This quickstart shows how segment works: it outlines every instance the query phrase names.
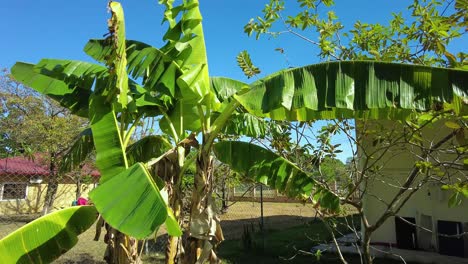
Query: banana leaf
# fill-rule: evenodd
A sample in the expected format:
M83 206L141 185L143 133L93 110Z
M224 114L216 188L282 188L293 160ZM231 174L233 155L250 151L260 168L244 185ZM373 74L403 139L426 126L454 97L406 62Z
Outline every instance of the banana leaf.
M163 39L167 41L166 45L161 50L168 55L183 69L183 73L176 81L181 93L181 97L187 102L195 103L214 104L214 99L211 94L208 71L208 66L202 24L202 17L199 8L199 0L183 2L180 6L172 8L169 3L166 3L168 9L172 10L169 12L165 12L165 19L169 22L170 26ZM179 10L175 13L182 13L179 23L175 23L175 18L167 15L174 10Z
M249 85L245 83L232 79L224 77L211 77L210 79L211 87L212 91L216 94L217 99L221 102L222 102L229 99L234 95L240 91L244 89L248 89Z
M160 50L145 43L133 40L127 40L126 43L127 48L126 52L127 56L127 70L133 79L143 78L144 87L148 92L148 94L160 93L168 96L175 97L176 93L180 94L175 84L176 80L182 73L179 66L168 56ZM90 39L84 49L86 53L98 61L105 62L108 57L111 53L111 43L105 39Z
M143 163L147 162L156 157L160 156L173 147L168 140L168 139L162 136L151 135L143 138L132 144L128 147L126 152L129 165L132 165L138 162L143 162Z
M79 167L94 150L94 143L92 135L92 132L90 128L87 128L81 132L76 139L73 144L70 148L65 154L62 158L62 161L60 167L60 172L64 173L72 171L74 169Z
M161 195L158 187L144 166L140 163L136 163L127 169L105 181L90 193L90 198L94 202L97 209L108 224L122 232L138 239L143 239L149 236L161 225L166 222L168 214L167 206L164 199ZM170 228L174 228L172 224Z
M404 119L417 112L434 109L441 110L445 107L458 110L459 115L466 113L466 105L468 101L468 71L424 66L370 61L344 61L323 63L281 71L251 84L251 91L234 96L249 112L258 116L266 117L277 120L291 120L306 121L316 119L353 118L396 119Z
M97 210L92 206L77 206L57 211L37 219L23 226L7 236L0 241L0 254L2 263L50 263L64 253L73 247L78 242L78 235L87 230L95 221L97 217Z
M35 66L36 65L18 62L12 67L11 72L15 79L27 86L45 95L47 95L58 102L62 106L68 108L72 113L82 117L87 117L88 113L88 99L91 93L90 86L89 89L84 88L82 89L75 89L75 84L68 84L61 80L39 73Z
M117 2L110 2L109 5L112 16L108 23L110 31L114 33L109 38L112 43L111 55L107 58L108 64L113 70L111 75L115 75L108 88L110 93L110 99L118 90L118 101L123 109L127 108L128 101L128 82L126 50L125 29L124 13L121 4Z
M164 133L173 137L173 132L172 127L173 127L178 138L181 139L185 138L185 133L187 130L194 131L198 131L201 129L200 114L198 110L197 106L190 102L186 102L185 100L178 100L172 108L167 111L167 116L162 118L159 123L160 128Z
M233 113L226 122L224 127L221 131L221 133L229 135L238 136L246 136L256 138L262 138L267 135L271 134L270 128L276 129L274 124L262 118L260 118L248 113ZM213 120L219 116L218 112L212 115Z
M111 107L104 96L92 95L90 102L90 116L89 117L92 130L93 139L96 152L96 164L101 174L100 183L103 183L115 175L119 174L128 167L122 140L119 131L118 122L114 111L112 111Z
M319 202L321 207L335 211L339 210L340 201L338 196L323 187L312 177L292 163L272 152L257 145L245 142L235 141L223 141L214 144L214 152L217 158L222 162L229 165L235 171L242 174L246 177L269 186L290 197L304 199L310 197L313 193L315 199Z

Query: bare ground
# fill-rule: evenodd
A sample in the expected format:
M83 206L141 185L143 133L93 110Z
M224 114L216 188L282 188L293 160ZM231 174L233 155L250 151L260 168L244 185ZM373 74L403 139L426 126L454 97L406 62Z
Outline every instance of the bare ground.
M310 204L304 205L297 203L279 203L265 202L263 210L264 218L264 226L266 230L271 229L282 229L308 222L312 220L315 215L315 211ZM221 223L226 240L241 238L242 234L245 225L253 226L256 230L260 227L260 221L261 210L260 203L256 202L237 202L231 205L226 213L221 215L222 222ZM102 240L104 234L101 234L101 238L98 242L93 240L95 233L95 228L94 226L79 236L79 240L76 246L56 260L55 263L65 263L69 264L74 263L105 263L102 259L106 246ZM3 217L0 222L0 239L15 230L27 222ZM160 259L160 254L154 253L144 258L149 262L154 263L156 259ZM157 243L152 245L160 248L152 249L158 251L162 251L162 245ZM159 233L162 235L163 231L162 229Z

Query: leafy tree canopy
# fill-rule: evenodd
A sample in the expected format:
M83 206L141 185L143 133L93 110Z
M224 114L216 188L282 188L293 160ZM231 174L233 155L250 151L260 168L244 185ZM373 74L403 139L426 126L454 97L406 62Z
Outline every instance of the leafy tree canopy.
M0 129L1 133L0 138L0 156L4 157L21 154L48 153L61 153L68 149L85 124L84 119L78 117L70 114L68 110L60 106L54 101L44 96L12 79L8 71L3 70L0 76Z
M467 52L461 51L450 51L449 43L456 39L465 38L468 27L468 5L466 0L439 1L435 0L415 0L408 5L408 15L402 12L394 13L388 24L373 23L357 20L351 29L345 28L334 11L335 0L303 0L291 1L271 0L262 11L263 15L251 20L245 25L244 30L248 35L255 35L257 39L264 35L276 37L283 34L291 34L319 47L320 51L319 55L322 60L374 60L399 62L450 67L457 67L468 68ZM295 13L289 12L295 4L300 6L299 12Z

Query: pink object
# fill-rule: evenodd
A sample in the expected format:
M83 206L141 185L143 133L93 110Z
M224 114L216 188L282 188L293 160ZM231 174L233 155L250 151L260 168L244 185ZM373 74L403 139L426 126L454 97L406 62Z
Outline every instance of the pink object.
M79 199L78 197L77 204L78 206L85 205L87 205L88 201L87 199L80 197Z

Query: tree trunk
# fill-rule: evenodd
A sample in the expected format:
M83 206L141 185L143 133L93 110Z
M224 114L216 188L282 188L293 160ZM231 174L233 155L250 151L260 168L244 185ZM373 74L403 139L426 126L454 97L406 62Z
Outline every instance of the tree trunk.
M189 238L187 239L184 259L184 263L192 264L197 262L202 263L208 260L212 263L218 263L217 257L213 250L214 246L221 242L224 238L223 237L221 228L219 224L219 220L212 195L213 187L213 159L207 152L200 151L196 164L197 168L194 181L194 188L192 196L192 202L190 220Z
M56 196L58 188L59 181L58 180L58 176L56 172L55 155L51 153L51 159L49 165L49 171L50 175L48 181L47 189L45 197L44 204L42 212L42 216L48 214L52 210L54 201L55 201Z
M138 264L142 263L139 255L138 246L138 241L134 238L129 237L115 229L106 224L107 232L103 242L107 243L107 247L105 252L104 259L107 263L112 264Z
M229 196L227 184L227 177L231 175L230 170L229 168L228 171L223 177L222 182L222 206L221 210L223 214L227 212L228 208L228 202Z
M171 264L178 263L178 258L180 254L182 247L180 237L169 236L168 239L166 249L166 263ZM174 184L172 192L169 196L169 204L172 209L174 213L175 219L179 222L179 226L181 226L182 219L181 215L182 207L180 184ZM178 179L175 180L178 182Z
M78 174L77 176L76 183L76 196L75 194L76 199L74 200L78 200L81 196L82 184L81 179L81 175Z
M371 255L370 248L370 244L371 234L372 233L367 230L364 230L364 234L361 247L362 247L363 255L363 260L364 264L371 264L373 263L373 259Z

